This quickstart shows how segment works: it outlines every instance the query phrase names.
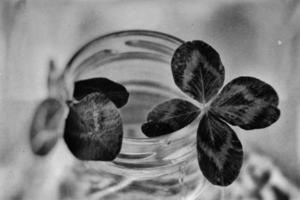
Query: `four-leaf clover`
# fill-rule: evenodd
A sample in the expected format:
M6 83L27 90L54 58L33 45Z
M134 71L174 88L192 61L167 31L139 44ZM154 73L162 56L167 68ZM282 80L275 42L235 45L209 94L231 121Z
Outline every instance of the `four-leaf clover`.
M211 46L202 41L193 41L182 44L174 53L171 64L172 72L175 84L186 94L198 102L194 104L189 101L182 99L172 99L155 106L149 113L147 117L147 122L142 125L142 130L147 137L154 137L169 134L182 128L188 125L198 117L200 120L197 132L197 142L198 162L204 176L213 184L223 186L231 184L237 177L242 166L243 154L242 145L236 134L227 123L241 128L247 130L265 128L278 120L281 111L277 108L279 101L278 95L272 87L266 83L256 78L250 77L239 77L229 82L219 91L224 82L224 68L219 55Z

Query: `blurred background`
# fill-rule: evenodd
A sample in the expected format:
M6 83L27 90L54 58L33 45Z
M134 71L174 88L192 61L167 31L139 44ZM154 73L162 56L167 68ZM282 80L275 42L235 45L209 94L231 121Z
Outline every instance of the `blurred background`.
M46 78L48 74L48 64L50 59L54 60L59 72L63 69L67 61L78 48L97 36L116 31L131 29L144 29L158 31L170 34L185 40L202 40L212 45L220 53L226 71L225 82L242 75L258 77L272 85L279 92L280 100L281 117L278 122L266 129L251 131L236 130L245 148L249 151L270 159L293 184L300 186L300 78L300 0L187 0L183 1L177 0L104 0L100 1L86 0L53 0L49 1L37 0L14 0L0 2L0 65L1 118L0 125L0 183L7 188L10 183L12 188L18 181L24 179L23 174L25 168L32 167L32 163L36 162L28 146L27 130L30 124L31 116L38 101L47 96ZM18 169L18 165L23 165L23 170Z

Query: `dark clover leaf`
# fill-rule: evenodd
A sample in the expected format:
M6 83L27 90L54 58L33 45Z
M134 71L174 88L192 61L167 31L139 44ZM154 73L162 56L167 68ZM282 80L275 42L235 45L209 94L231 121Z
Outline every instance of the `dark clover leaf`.
M224 67L221 61L219 54L209 45L202 41L193 41L191 42L187 42L181 45L175 52L172 59L171 64L173 76L174 80L176 84L180 89L191 97L202 103L208 102L213 96L217 94L224 82Z
M145 135L149 137L154 137L163 135L171 133L180 129L191 123L192 121L196 119L200 112L200 109L191 103L187 101L179 99L172 99L154 107L147 117L147 122L142 125L142 130Z
M119 112L113 102L102 93L97 92L89 94L82 98L79 103L70 106L70 112L66 121L64 137L67 145L74 156L82 160L93 160L110 161L116 158L119 153L121 148L123 135L122 120Z
M217 97L212 103L211 106L212 111L220 116L225 120L231 124L235 125L247 130L252 129L264 128L272 124L277 121L280 115L280 111L277 107L279 101L278 96L276 92L271 86L264 82L258 79L251 77L238 77L230 82L225 86Z
M62 123L64 115L64 108L63 104L59 101L53 98L47 98L39 104L34 114L30 129L30 145L32 150L34 154L38 155L43 156L49 153L53 148L62 134L62 130L60 130Z
M129 96L129 94L124 86L121 85L106 78L93 78L91 79L83 80L75 82L74 95L73 95L75 99L80 100L90 93L99 92L103 93L104 94L119 108L123 106L127 103Z
M203 115L203 117L200 122L197 132L197 140L198 160L200 168L204 176L213 184L221 186L226 186L232 183L237 177L240 171L242 164L243 157L243 153L242 146L238 138L233 130L224 122L209 112Z

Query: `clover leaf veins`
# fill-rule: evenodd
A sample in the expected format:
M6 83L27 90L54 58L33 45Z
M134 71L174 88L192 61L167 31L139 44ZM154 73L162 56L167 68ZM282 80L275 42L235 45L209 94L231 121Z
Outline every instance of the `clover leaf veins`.
M31 135L32 147L34 153L38 155L45 155L54 147L55 143L62 134L69 149L76 158L83 160L93 160L110 161L116 158L120 151L122 143L123 133L122 120L118 109L127 103L129 95L125 87L106 78L94 78L75 82L74 93L74 100L68 102L69 112L65 124L64 132L60 135L58 130L47 124L53 124L53 120L57 121L62 119L59 111L60 105L58 100L47 99L37 108L35 116L39 116L39 120L35 117L32 123ZM50 133L43 130L50 130L55 142L47 141L47 137L44 137L45 133ZM38 140L34 138L46 138L41 142L33 142ZM50 117L58 115L56 118Z
M171 63L171 68L175 84L186 94L190 97L199 102L196 106L190 101L182 99L172 99L155 106L149 113L147 117L147 122L142 125L142 130L147 137L154 137L169 134L186 126L197 118L200 118L197 134L197 144L198 160L199 166L203 174L213 185L226 186L232 183L238 176L242 165L243 155L242 145L236 134L228 124L247 130L263 128L267 127L277 121L280 115L280 111L277 107L279 102L278 96L275 90L268 84L254 77L239 77L229 82L221 89L224 83L225 70L219 55L215 49L203 41L193 41L182 44L174 53ZM204 106L200 108L201 103Z

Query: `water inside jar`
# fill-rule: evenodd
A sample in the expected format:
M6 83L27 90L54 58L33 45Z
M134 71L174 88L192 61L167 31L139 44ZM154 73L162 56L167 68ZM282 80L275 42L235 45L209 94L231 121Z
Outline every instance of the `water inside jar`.
M123 121L124 137L127 138L145 138L145 135L141 131L141 126L146 120L148 112L156 105L172 98L180 97L182 95L175 85L173 81L169 62L161 62L160 55L147 52L140 54L138 58L119 60L115 62L110 62L94 68L94 70L87 71L80 79L85 79L99 77L106 77L125 86L129 93L129 99L127 104L120 109ZM146 57L153 57L153 60L143 59L143 55Z
M129 82L125 84L125 87L129 88L130 96L128 103L125 107L121 109L121 113L124 125L124 137L131 138L136 138L145 137L141 132L140 128L142 123L146 122L146 118L148 113L152 108L153 106L163 102L170 97L164 88L155 88L155 86L148 83L139 82L133 83Z

